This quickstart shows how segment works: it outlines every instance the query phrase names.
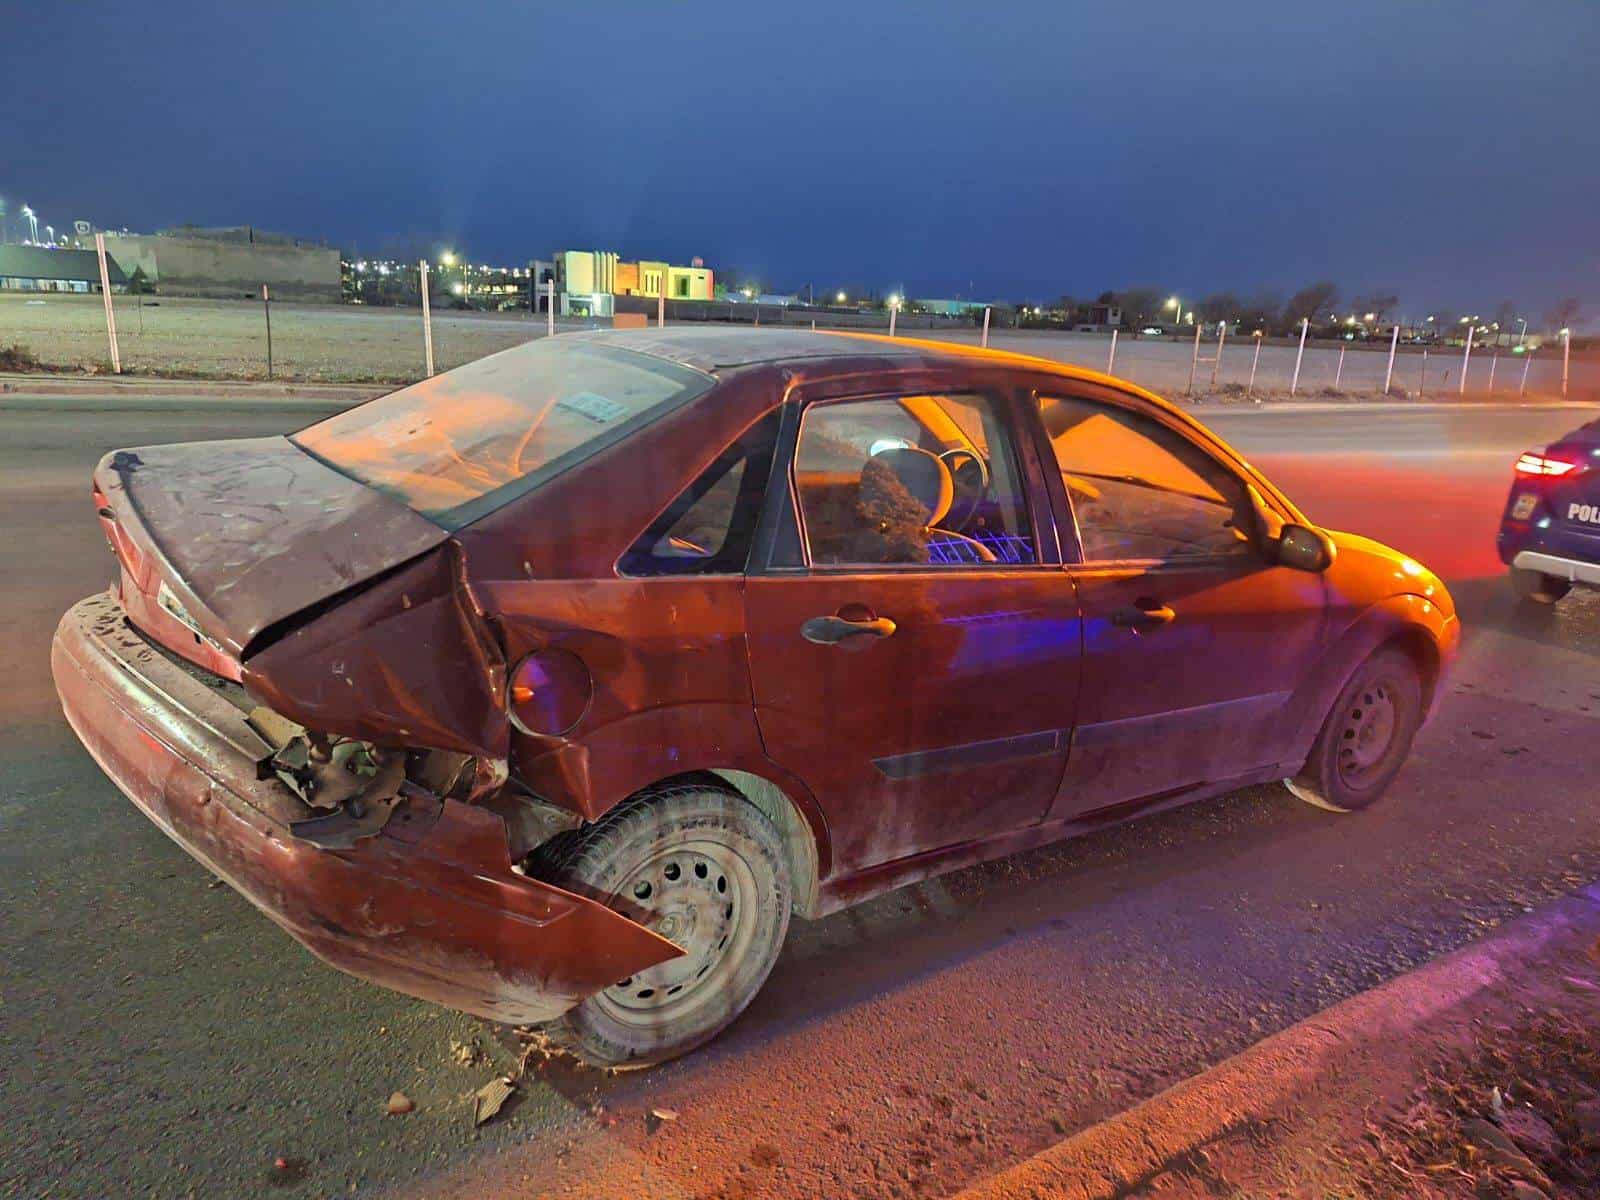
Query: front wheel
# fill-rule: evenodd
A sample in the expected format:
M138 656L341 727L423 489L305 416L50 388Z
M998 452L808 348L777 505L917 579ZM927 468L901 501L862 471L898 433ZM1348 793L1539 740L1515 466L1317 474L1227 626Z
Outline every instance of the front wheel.
M1413 659L1399 649L1382 649L1370 657L1357 670L1330 709L1303 770L1284 784L1299 799L1328 811L1346 813L1369 807L1381 797L1403 764L1422 718L1422 684Z
M766 981L785 938L790 910L790 883L780 837L768 819L737 792L714 785L686 784L652 788L626 801L564 845L546 877L555 884L600 900L679 945L685 954L622 980L590 997L546 1027L552 1039L592 1065L616 1068L649 1066L682 1054L713 1038L742 1012Z
M1551 605L1563 598L1570 591L1571 583L1558 577L1525 568L1511 567L1510 576L1513 589L1520 598L1537 603Z

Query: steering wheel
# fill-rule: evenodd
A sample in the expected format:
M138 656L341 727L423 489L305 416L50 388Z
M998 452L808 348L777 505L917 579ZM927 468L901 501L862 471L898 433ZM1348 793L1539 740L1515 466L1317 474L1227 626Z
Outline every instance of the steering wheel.
M946 520L950 526L957 530L963 529L976 513L978 507L988 494L991 478L988 465L980 455L964 447L957 447L942 452L938 456L950 472L956 496ZM956 507L963 500L966 504L965 510L956 515Z

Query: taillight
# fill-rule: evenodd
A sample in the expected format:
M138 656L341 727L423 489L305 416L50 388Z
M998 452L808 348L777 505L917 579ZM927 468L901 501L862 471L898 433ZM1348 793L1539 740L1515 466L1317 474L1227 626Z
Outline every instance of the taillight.
M525 732L550 736L564 735L585 715L593 695L593 680L587 667L579 657L564 649L550 648L527 655L515 665L508 681L509 714L514 724Z
M1518 474L1534 476L1562 476L1577 469L1577 464L1549 457L1531 451L1521 454L1515 465L1515 470Z

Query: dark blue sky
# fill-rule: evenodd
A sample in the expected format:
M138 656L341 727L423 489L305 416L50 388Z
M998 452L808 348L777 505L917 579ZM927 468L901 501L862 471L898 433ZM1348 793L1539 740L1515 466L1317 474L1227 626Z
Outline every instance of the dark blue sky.
M559 248L615 248L626 257L704 258L778 286L908 287L913 293L1045 298L1149 282L1184 293L1293 287L1325 275L1350 294L1392 286L1406 308L1491 306L1506 297L1537 313L1566 293L1600 308L1600 2L1288 3L883 3L281 4L44 5L0 0L0 192L12 210L23 200L58 227L80 216L110 227L253 223L374 253L388 245L449 240L476 258L517 263Z

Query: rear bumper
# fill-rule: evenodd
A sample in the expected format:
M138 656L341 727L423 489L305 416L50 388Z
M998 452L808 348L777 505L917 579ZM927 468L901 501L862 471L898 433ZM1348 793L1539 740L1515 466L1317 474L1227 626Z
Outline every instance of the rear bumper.
M1529 550L1517 552L1510 565L1518 568L1536 571L1572 582L1600 587L1600 563L1565 557Z
M602 905L511 871L504 822L493 813L411 788L383 831L348 850L329 851L293 837L287 823L308 813L277 780L258 780L255 765L262 746L226 690L166 659L127 625L120 606L107 595L83 600L63 617L52 644L52 671L68 721L105 773L160 829L319 957L342 970L396 990L497 1021L520 1023L548 1020L611 983L680 954L675 945Z

